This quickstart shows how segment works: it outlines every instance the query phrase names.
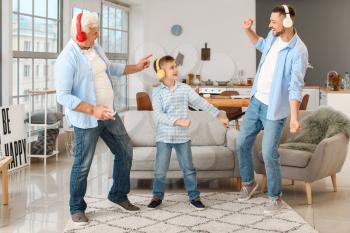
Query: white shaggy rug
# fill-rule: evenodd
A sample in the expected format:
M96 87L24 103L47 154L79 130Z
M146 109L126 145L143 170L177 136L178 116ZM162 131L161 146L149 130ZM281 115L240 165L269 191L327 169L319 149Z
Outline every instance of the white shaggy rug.
M64 232L75 233L85 233L92 232L101 233L134 232L138 233L153 232L171 233L204 232L213 232L217 233L232 232L256 233L269 232L308 233L318 232L307 223L289 206L285 204L282 210L276 215L267 215L263 214L263 208L267 201L267 198L261 196L244 202L237 201L238 193L201 193L203 203L208 207L204 210L197 210L189 205L187 194L167 194L160 208L154 210L150 210L146 207L152 195L133 194L129 196L131 202L141 207L141 211L137 213L124 213L105 197L86 197L85 199L88 204L87 215L90 220L89 224L84 226L78 226L70 220L67 225Z

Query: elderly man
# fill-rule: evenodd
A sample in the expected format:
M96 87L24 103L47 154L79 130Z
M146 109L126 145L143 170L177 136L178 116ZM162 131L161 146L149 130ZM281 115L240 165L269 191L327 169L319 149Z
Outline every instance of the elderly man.
M119 116L113 110L113 91L111 81L112 77L126 75L141 71L149 67L149 61L150 55L142 59L136 65L126 65L111 63L107 58L99 45L94 42L99 34L99 24L98 17L91 13L81 13L73 18L71 28L72 38L65 47L57 59L55 66L55 82L57 93L57 101L65 107L67 117L74 127L75 137L75 144L74 159L70 179L70 212L73 221L80 224L85 224L89 221L84 212L87 206L84 198L86 191L88 175L93 158L98 138L101 137L114 155L113 183L107 198L124 211L138 211L139 208L130 203L127 196L130 190L130 174L133 152L130 139Z

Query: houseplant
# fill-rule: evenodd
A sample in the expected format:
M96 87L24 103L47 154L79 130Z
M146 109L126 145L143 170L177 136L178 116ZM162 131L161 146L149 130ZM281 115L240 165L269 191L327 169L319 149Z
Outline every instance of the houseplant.
M327 75L328 83L328 84L331 90L336 91L338 91L340 89L341 81L341 75L339 74L335 71L330 71L330 73L329 71Z

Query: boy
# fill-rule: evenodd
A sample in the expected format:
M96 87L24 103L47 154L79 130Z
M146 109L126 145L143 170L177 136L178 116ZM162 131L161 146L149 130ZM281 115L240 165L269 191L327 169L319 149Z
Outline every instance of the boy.
M157 207L161 204L164 197L165 184L166 174L169 167L171 152L173 147L176 151L176 155L183 173L185 186L187 192L189 196L190 205L198 209L204 209L205 207L201 201L199 192L197 186L196 171L192 162L192 157L190 136L189 129L191 122L188 118L188 108L189 104L199 109L207 111L220 120L226 128L228 124L228 120L225 114L218 114L221 112L198 95L191 87L183 83L177 82L178 77L178 73L174 57L169 56L165 56L154 61L154 68L161 82L160 86L153 91L152 100L153 111L156 125L156 144L157 148L155 170L155 174L153 186L153 197L148 207L153 209Z

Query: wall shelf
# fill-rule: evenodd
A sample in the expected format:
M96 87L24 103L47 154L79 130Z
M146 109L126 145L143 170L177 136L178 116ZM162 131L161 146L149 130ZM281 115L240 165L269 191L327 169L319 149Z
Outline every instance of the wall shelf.
M48 124L48 118L47 120L48 114L48 95L54 94L57 92L56 91L52 89L50 90L36 90L30 91L28 92L29 96L29 101L30 107L33 108L33 107L32 100L34 96L42 96L43 99L44 97L44 123L40 124L35 123L32 123L32 113L33 109L29 110L28 134L27 147L27 156L29 159L29 163L31 162L31 158L40 158L44 160L44 166L46 169L46 159L52 156L56 156L56 162L58 159L58 153L59 155L58 146L58 136L56 137L55 144L55 149L49 154L47 154L47 131L48 129L52 129L59 128L61 121L61 119L57 121L52 124ZM31 143L33 140L32 133L38 130L35 128L43 129L44 131L44 153L42 154L31 154ZM57 104L56 106L56 113L57 111Z

